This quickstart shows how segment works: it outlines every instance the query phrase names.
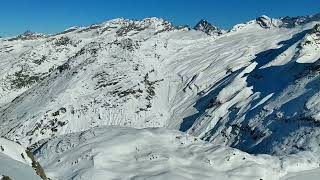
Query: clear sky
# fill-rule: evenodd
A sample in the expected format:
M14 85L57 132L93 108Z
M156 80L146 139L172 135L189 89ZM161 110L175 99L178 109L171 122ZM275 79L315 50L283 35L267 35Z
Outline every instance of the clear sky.
M247 21L264 14L273 17L282 17L287 15L292 16L314 14L320 12L320 0L0 0L0 36L9 36L23 33L24 31L29 30L36 32L51 33L59 32L71 26L82 26L105 21L111 19L121 17L133 19L141 19L147 17L161 17L166 19L176 25L195 25L199 20L203 18L222 28L229 28L236 24Z

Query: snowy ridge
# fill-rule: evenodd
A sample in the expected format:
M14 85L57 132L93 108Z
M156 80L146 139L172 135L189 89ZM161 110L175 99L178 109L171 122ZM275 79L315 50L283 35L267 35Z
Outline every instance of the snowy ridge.
M225 31L219 28L214 26L207 21L203 19L201 20L200 20L194 28L196 30L204 32L209 35L214 36L219 36L225 33Z
M11 158L17 161L27 164L31 165L32 161L28 156L26 153L26 149L19 145L11 141L1 138L0 139L0 144L1 152Z
M308 133L312 132L317 133L317 121L316 117L319 112L315 109L309 108L304 105L317 102L317 88L318 66L316 62L319 55L319 51L313 51L306 54L302 52L318 43L313 43L303 46L302 44L313 34L313 30L306 30L294 36L287 41L283 41L283 46L277 49L268 50L257 55L256 60L243 71L238 73L228 84L212 88L212 92L218 93L212 99L208 99L207 109L201 116L197 118L193 126L189 129L189 133L203 137L208 140L225 144L255 153L269 153L298 152L299 148L311 150L318 150L310 147L306 144L310 143L310 145L316 142L310 142ZM301 140L301 137L308 142L301 142L300 146L293 142L287 142L289 138L295 137ZM310 62L309 57L315 58L310 64L300 63L304 60ZM286 132L278 130L282 127L289 128ZM299 135L291 135L297 132ZM223 89L218 91L214 89ZM282 146L278 147L277 143Z
M14 142L1 138L0 139L0 178L3 178L4 176L8 177L12 179L21 179L19 180L26 179L36 179L40 180L41 178L37 175L35 170L31 168L33 160L32 162L32 160L27 153L26 149L18 144Z
M302 25L309 23L313 21L319 21L320 19L320 13L317 13L317 14L306 16L291 17L287 16L288 17L281 18L281 23L282 21L281 27L292 28L297 26Z

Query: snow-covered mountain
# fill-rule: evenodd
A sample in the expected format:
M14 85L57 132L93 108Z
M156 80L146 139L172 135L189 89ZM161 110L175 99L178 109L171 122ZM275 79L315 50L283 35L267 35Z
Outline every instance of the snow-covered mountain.
M230 76L227 76L224 82L213 87L210 92L205 110L197 117L192 125L188 130L189 133L203 138L209 141L221 143L247 151L255 153L277 153L275 154L291 153L302 150L318 150L318 138L315 137L318 132L319 111L318 106L319 99L318 92L318 61L320 57L319 44L319 25L312 25L312 28L303 29L299 32L293 34L291 38L278 42L276 47L259 52L248 66L238 70ZM272 37L273 36L269 36L269 41Z
M225 33L225 31L215 26L214 26L206 20L205 19L201 19L196 25L194 28L196 30L204 32L209 35L213 36L217 36L221 35Z
M243 179L279 179L294 172L316 168L318 166L320 109L319 104L320 15L275 19L263 16L249 22L237 25L227 31L221 30L202 19L193 29L176 27L166 20L158 18L148 18L140 21L117 19L85 27L72 27L58 34L46 35L29 32L10 38L0 38L0 135L33 150L37 157L53 179L85 179L92 176L104 177L109 173L110 177L121 179L166 178L172 177L183 179L209 179L213 174L204 171L221 172L221 179L232 179L235 174L243 173ZM242 161L234 160L228 168L210 167L200 168L203 158L228 158L228 152L237 152L250 159ZM161 154L160 160L150 164L132 159L133 154L145 159L149 156L148 143L156 146L155 153ZM191 136L180 134L186 138L195 137L198 141L187 147L183 145L169 147L170 143L181 143L179 139L174 139L177 135L176 129ZM106 158L106 162L120 161L113 166L119 168L125 166L125 162L131 162L126 172L110 172L109 163L96 162L95 157L103 153L102 159ZM143 155L130 149L134 144L144 147ZM267 154L276 156L252 156L232 148L255 154ZM114 159L108 159L110 152L105 150L106 146L111 147ZM181 160L181 156L188 156L195 153L194 159ZM90 137L81 140L83 134L94 134ZM303 168L292 162L290 158L295 159ZM261 167L261 171L252 171L257 166ZM174 154L182 149L186 149L184 153ZM267 176L266 172L272 172L273 176ZM212 150L205 152L208 145ZM226 152L219 154L222 148ZM144 165L151 167L145 170ZM301 168L293 170L293 166ZM182 171L190 173L182 175ZM176 168L182 170L170 170ZM194 166L188 164L199 164Z

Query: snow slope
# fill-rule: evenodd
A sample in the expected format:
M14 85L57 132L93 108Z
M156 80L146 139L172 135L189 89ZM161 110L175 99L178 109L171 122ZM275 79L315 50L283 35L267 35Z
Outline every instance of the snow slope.
M319 125L320 115L319 102L320 14L311 16L275 19L263 16L243 24L238 24L228 31L223 31L204 21L195 29L176 27L161 18L149 18L139 21L117 19L85 27L73 27L55 35L45 35L28 32L16 37L0 39L0 135L8 139L18 142L26 147L39 148L35 152L51 177L58 179L86 178L99 175L123 179L125 174L133 179L174 177L185 179L203 179L221 176L221 179L236 178L240 174L242 179L272 178L270 179L301 178L306 176L295 172L312 170L312 174L317 174L319 151ZM131 155L136 153L141 158L149 159L149 154L140 154L132 149L133 143L146 148L145 153L152 150L163 156L155 162L160 166L135 160ZM228 158L231 152L237 152L231 166L226 162L211 166L202 166L203 158L223 160ZM188 146L176 138L176 129L192 136L180 135L187 139L196 137L198 141ZM92 138L80 140L83 133L95 134ZM110 163L119 169L124 168L124 172L110 171ZM253 154L268 154L277 156L260 155L255 157L238 150ZM175 130L158 129L137 129L162 127ZM99 161L99 155L109 163L105 164ZM149 136L158 139L155 143ZM207 141L213 144L200 141L199 139ZM169 146L173 142L177 146ZM151 143L156 149L150 148ZM109 151L105 146L112 147ZM267 176L267 172L273 175Z
M139 128L148 127L168 127L182 130L206 139L242 148L235 138L226 134L227 140L221 131L236 131L247 126L247 115L250 108L263 104L271 94L278 90L273 87L266 87L269 92L260 92L259 87L255 88L252 82L247 82L249 78L256 76L255 72L262 66L260 62L264 52L288 50L277 60L275 55L271 55L270 63L290 63L291 56L298 53L295 47L305 33L315 25L314 21L292 28L271 27L266 29L256 20L234 27L230 32L215 38L199 31L180 29L176 29L169 22L156 18L150 18L140 21L118 19L84 28L71 28L60 34L49 36L30 35L29 39L3 39L2 47L11 47L2 53L3 63L8 63L11 68L3 68L3 97L0 101L4 104L0 111L3 124L0 129L1 134L10 139L29 145L43 139L58 135L81 131L101 125L119 125ZM304 50L311 49L314 57L318 56L316 45L309 48L301 48L300 59L304 60ZM238 114L231 118L229 114ZM235 122L242 118L244 122ZM271 50L277 47L281 50Z
M253 153L267 153L286 154L293 153L303 150L318 151L318 140L317 135L319 132L318 124L319 118L318 102L320 101L318 94L319 90L319 76L318 61L320 57L319 44L319 36L318 25L313 24L310 26L303 26L300 32L295 32L292 37L277 43L278 46L258 53L250 65L226 78L227 83L215 85L210 91L210 93L204 96L205 100L210 102L197 101L200 103L207 103L205 109L197 117L192 119L193 123L188 130L189 133L210 141L235 147Z
M32 165L32 161L26 152L26 149L19 145L6 139L0 138L0 178L4 176L8 176L12 179L17 180L31 179L40 180L41 178L37 175L35 170L31 167Z
M138 129L115 127L104 127L93 129L79 133L70 134L53 138L48 142L35 151L35 155L46 170L49 177L55 179L93 179L97 180L102 179L150 179L201 180L211 179L228 180L238 180L242 179L249 180L255 180L259 179L270 180L275 180L289 173L319 167L319 160L311 156L304 155L304 160L299 159L301 155L292 155L284 157L274 157L266 155L253 156L235 149L222 146L216 146L180 132L161 128Z
M283 180L307 180L305 179L310 180L315 180L319 179L320 173L320 169L312 169L314 170L303 171L305 172L293 173L288 175L284 177L283 176Z

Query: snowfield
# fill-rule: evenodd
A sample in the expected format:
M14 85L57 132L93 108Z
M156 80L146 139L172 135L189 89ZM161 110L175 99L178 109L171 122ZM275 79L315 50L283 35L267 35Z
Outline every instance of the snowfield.
M48 176L54 179L93 179L97 180L110 179L143 179L158 180L162 179L189 180L205 180L209 179L230 180L255 180L259 179L270 180L278 179L289 172L300 171L304 169L311 169L319 166L319 160L316 158L307 154L302 158L298 155L291 155L284 157L274 157L267 155L260 155L254 156L229 147L213 145L181 132L161 128L143 129L138 129L115 127L107 127L95 128L84 132L55 137L35 151L35 155L46 170Z
M28 147L40 162L49 178L54 179L246 179L307 179L316 178L319 173L320 115L320 14L310 16L275 19L263 16L249 22L237 25L228 31L220 29L201 19L194 29L173 26L170 22L159 18L148 18L138 21L123 19L117 19L85 27L71 27L58 34L46 35L28 32L16 37L0 38L0 135L4 138L21 144L24 149ZM9 154L4 154L5 157L24 163Z
M6 176L12 179L32 179L39 180L41 179L37 174L35 170L31 167L32 165L32 160L27 153L25 148L24 148L18 144L2 138L0 138L0 176L1 180L4 176Z

